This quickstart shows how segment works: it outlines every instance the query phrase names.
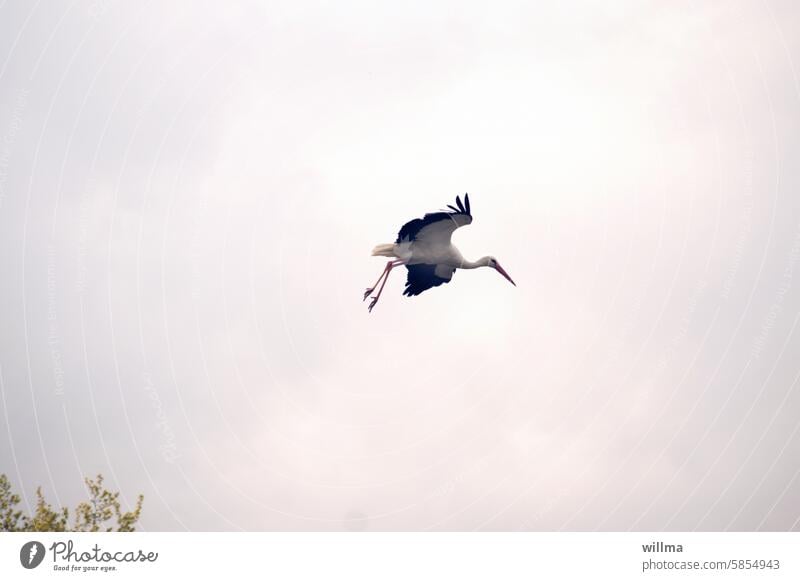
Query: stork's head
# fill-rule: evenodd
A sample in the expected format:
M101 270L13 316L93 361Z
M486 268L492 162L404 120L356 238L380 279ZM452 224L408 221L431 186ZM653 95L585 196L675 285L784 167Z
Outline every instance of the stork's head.
M490 256L483 259L487 266L493 268L515 286L516 284L504 269L500 265L496 258Z

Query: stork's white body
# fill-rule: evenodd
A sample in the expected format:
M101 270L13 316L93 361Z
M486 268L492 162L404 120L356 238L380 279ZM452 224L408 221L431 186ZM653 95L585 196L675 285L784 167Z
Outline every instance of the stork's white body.
M373 256L383 256L396 258L402 260L404 264L410 265L419 264L432 264L448 266L454 268L465 268L466 261L460 251L452 243L444 244L434 244L417 240L418 241L379 245L373 252Z

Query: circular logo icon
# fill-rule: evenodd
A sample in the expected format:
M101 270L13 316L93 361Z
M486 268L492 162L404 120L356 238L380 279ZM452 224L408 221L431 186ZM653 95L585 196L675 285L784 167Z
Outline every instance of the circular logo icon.
M23 545L20 551L20 561L23 567L27 569L32 569L41 564L45 556L45 548L43 544L37 541L30 541Z

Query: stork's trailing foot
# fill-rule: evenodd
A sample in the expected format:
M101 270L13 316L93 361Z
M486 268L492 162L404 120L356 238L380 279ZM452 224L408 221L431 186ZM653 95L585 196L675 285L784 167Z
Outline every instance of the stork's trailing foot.
M386 266L383 271L379 278L373 286L365 290L363 298L364 302L369 297L381 281L388 273L392 266L392 260Z
M396 260L388 262L383 272L373 287L366 289L363 300L367 300L378 286L380 283L380 287L376 296L372 298L368 308L370 313L377 303L380 297L389 275L393 267L403 263L403 260Z

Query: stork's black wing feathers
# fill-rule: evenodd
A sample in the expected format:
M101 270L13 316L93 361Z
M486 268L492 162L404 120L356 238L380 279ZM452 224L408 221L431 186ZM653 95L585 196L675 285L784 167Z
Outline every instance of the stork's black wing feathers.
M457 196L456 201L457 208L451 205L447 205L453 212L443 211L425 214L423 218L414 219L403 225L398 234L396 244L405 241L413 241L420 230L428 225L441 220L451 219L454 215L466 215L471 217L468 194L465 194L465 200L463 204L459 196Z
M451 279L441 278L435 274L436 265L430 264L415 264L406 266L408 273L403 294L406 296L415 296L431 288L450 282Z

